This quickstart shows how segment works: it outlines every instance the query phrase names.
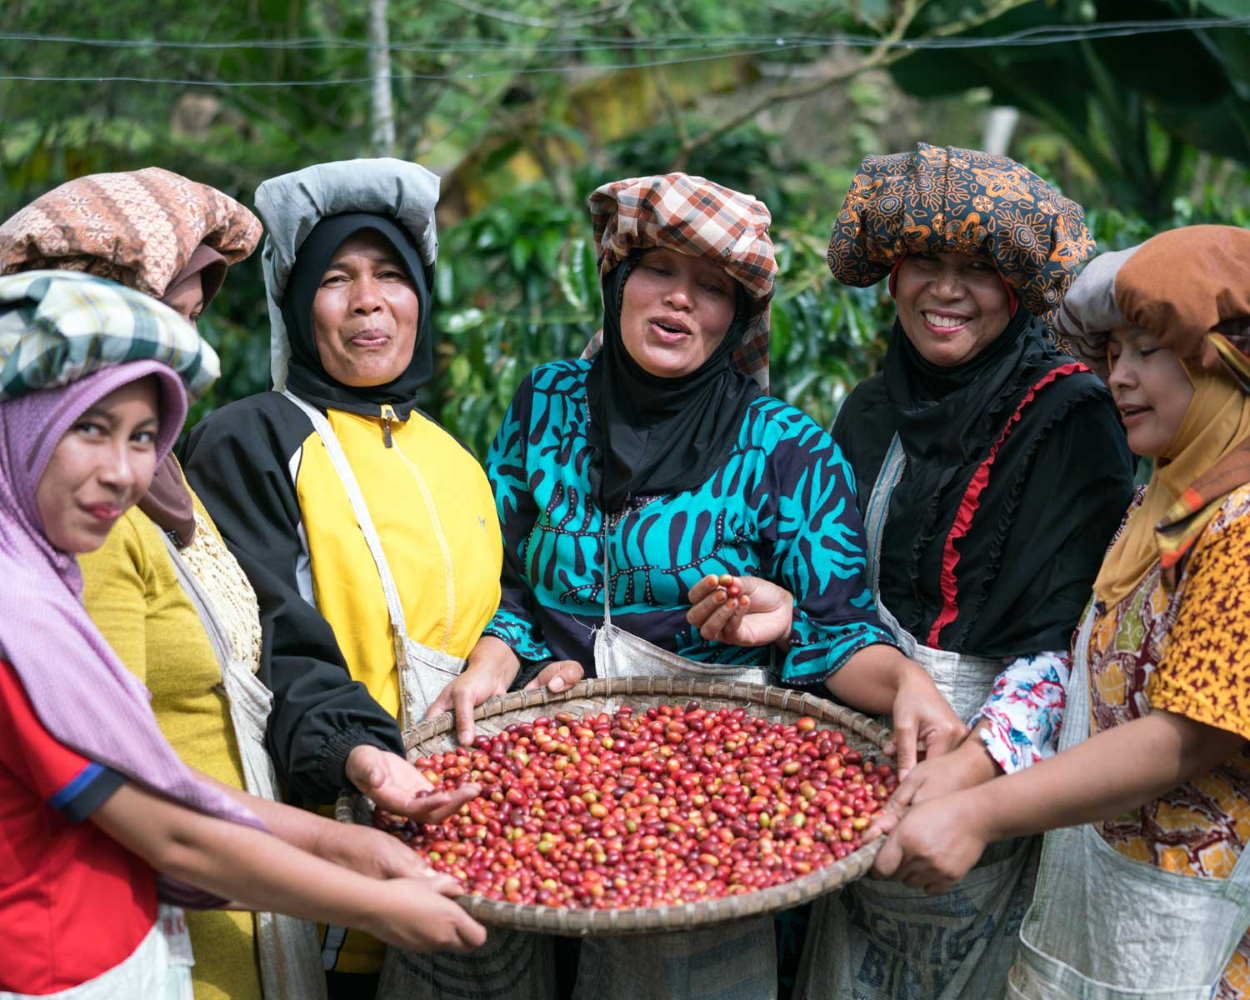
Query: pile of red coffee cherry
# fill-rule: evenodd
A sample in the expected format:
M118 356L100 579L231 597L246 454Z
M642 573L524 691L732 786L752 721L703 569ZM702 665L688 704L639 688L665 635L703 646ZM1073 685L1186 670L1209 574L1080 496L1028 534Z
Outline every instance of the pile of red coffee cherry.
M898 784L892 767L862 758L839 730L820 728L811 716L786 725L757 717L740 708L707 709L693 702L577 717L565 712L513 725L493 736L479 736L473 745L419 759L414 763L437 788L451 788L470 781L483 791L443 824L421 826L379 811L374 822L404 838L437 869L459 878L467 892L511 903L600 909L660 906L731 896L774 886L812 872L856 850L868 825Z

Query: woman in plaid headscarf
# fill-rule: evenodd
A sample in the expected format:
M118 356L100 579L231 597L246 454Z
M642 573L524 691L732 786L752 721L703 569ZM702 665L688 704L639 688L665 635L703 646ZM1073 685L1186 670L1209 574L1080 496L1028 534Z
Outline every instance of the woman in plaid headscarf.
M472 735L471 708L549 660L570 662L572 675L679 674L824 687L864 711L895 714L905 759L919 731L935 749L958 740L963 730L921 668L901 655L871 610L864 572L863 541L848 468L830 437L796 409L766 394L769 304L776 270L766 208L755 199L694 176L671 174L618 181L599 188L589 199L599 251L604 307L602 346L592 360L554 362L535 369L518 391L486 460L502 525L507 563L501 606L462 674L433 708L456 708L462 740ZM776 994L776 962L770 918L726 930L657 936L644 942L597 939L584 943L577 990L580 996L694 996L758 1000Z
M835 277L848 284L869 285L887 276L898 313L882 373L857 386L840 412L833 434L854 468L869 538L877 607L902 646L923 662L972 733L952 754L923 761L900 786L896 807L1017 770L1053 753L1068 674L1067 644L1106 543L1130 497L1132 465L1108 392L1092 372L1057 349L1044 325L1093 246L1079 207L1015 161L975 151L919 144L914 152L866 158L835 222L827 258ZM800 984L801 996L851 995L876 1000L914 995L945 999L1000 996L1032 878L1033 839L996 844L981 869L952 889L906 879L905 886L866 879L816 905Z

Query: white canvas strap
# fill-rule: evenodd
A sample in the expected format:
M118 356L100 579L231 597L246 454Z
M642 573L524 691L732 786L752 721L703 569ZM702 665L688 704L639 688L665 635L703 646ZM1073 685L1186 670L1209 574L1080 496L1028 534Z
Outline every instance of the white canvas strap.
M385 596L391 625L397 665L402 665L406 657L404 646L407 635L406 623L398 590L379 537L360 488L349 461L328 420L322 412L294 395L289 390L281 393L308 416L326 449L331 462L347 494L361 531L375 563Z
M251 794L273 801L281 801L276 773L263 743L274 696L248 666L234 658L226 633L207 594L168 536L162 532L178 580L193 606L209 639L221 669L222 683L242 765L245 786ZM326 987L319 960L319 943L313 924L284 914L257 911L254 916L262 984L266 1000L326 1000Z
M604 625L611 625L610 594L611 579L610 572L609 534L608 527L609 515L605 511L603 518L602 545L603 549L603 593Z

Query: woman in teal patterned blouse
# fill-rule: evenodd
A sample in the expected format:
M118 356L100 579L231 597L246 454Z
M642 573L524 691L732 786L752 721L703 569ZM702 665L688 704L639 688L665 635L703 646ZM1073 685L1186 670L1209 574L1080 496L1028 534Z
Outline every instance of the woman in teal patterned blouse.
M471 707L509 687L522 669L559 689L584 674L674 671L826 688L842 701L868 712L894 714L902 766L913 760L917 735L926 739L932 756L964 731L922 669L902 655L877 617L865 579L865 551L852 474L831 437L800 411L761 391L767 374L768 307L776 269L765 207L754 199L699 178L675 174L609 183L591 195L605 301L602 349L591 359L541 365L521 384L486 460L504 535L507 564L501 606L462 674L430 710L457 709L461 738L472 738ZM626 644L623 657L604 649L605 618ZM722 609L708 622L706 608Z
M557 689L588 672L601 676L675 674L821 687L860 710L894 715L901 766L914 762L918 736L936 756L966 732L924 670L901 653L877 617L865 576L865 547L851 471L831 437L797 409L762 393L767 371L768 308L776 267L763 204L702 179L675 174L621 181L599 189L591 198L605 305L601 348L592 359L549 363L533 371L517 392L486 460L503 532L506 565L501 606L460 675L430 708L456 708L461 739L472 738L471 707L511 686L520 672ZM771 918L758 918L725 929L583 942L574 997L614 1000L643 996L761 1000L777 994L776 953Z
M774 679L796 684L820 683L860 649L893 641L877 620L863 575L864 553L851 472L830 436L798 410L772 397L757 395L748 405L727 459L701 485L672 494L632 497L623 510L607 516L612 621L620 627L678 655L701 662L760 667ZM523 662L575 660L594 671L592 631L603 621L604 510L594 500L592 481L595 450L590 441L586 381L593 362L582 360L541 365L521 385L487 459L508 551L521 572L508 581L500 611L486 630L506 642ZM787 653L773 646L735 646L707 639L688 620L690 588L706 575L762 576L796 595Z

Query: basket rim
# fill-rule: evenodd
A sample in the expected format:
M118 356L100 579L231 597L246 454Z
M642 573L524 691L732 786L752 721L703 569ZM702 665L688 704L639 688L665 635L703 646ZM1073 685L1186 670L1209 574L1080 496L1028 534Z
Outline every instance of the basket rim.
M607 697L615 695L661 695L737 698L746 702L811 716L820 721L833 722L884 749L892 732L883 724L854 710L808 693L772 685L763 685L742 681L722 681L674 676L636 676L585 679L560 692L552 692L544 688L513 692L491 698L474 708L473 719L479 721L530 708L588 697ZM451 731L454 727L454 713L449 711L417 723L402 734L405 752L410 753L415 745Z
M597 909L512 903L474 894L463 894L456 899L473 917L495 926L567 936L617 935L700 929L758 916L797 905L838 889L868 872L885 838L879 838L844 857L803 876L764 889L689 903L617 909ZM665 696L717 698L812 716L818 724L829 723L882 750L891 737L890 729L865 715L805 692L741 681L721 681L672 675L652 677L636 676L586 679L557 694L541 688L510 693L490 699L474 709L474 720L493 719L527 709L581 699L617 696ZM454 714L449 712L422 721L404 733L404 746L410 760L423 755L416 748L455 729Z

